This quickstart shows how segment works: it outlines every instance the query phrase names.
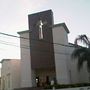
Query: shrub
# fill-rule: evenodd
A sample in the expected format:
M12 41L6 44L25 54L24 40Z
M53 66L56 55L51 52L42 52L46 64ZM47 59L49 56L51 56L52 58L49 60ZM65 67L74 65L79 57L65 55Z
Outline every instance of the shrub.
M70 88L81 87L90 86L90 83L78 83L74 84L58 84L52 85L48 85L43 88L48 89L52 89L54 87L57 89L66 88Z

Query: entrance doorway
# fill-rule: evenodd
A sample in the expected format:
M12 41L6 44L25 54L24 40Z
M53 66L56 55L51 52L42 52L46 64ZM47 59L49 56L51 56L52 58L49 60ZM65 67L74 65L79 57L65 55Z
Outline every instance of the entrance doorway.
M50 68L50 70L48 69L39 70L41 69L37 70L36 71L36 83L37 87L43 87L47 85L50 85L51 80L54 80L52 79L56 77L54 69L51 70Z

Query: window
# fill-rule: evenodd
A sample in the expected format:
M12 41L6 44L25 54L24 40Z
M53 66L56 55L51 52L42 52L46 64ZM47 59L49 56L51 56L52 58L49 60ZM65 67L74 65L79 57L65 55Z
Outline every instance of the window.
M10 74L11 73L7 74L7 87L10 88Z

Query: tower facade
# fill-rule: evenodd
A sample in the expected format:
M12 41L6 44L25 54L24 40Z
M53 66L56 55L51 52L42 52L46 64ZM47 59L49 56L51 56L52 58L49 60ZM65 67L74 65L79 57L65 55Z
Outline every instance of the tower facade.
M68 34L69 32L65 24L65 23L58 24L54 25L53 18L53 14L51 10L48 10L46 11L33 14L31 14L28 16L29 24L29 29L28 31L24 31L20 32L19 33L21 37L28 38L26 39L21 38L21 69L22 67L21 74L21 86L24 87L41 86L48 84L50 84L51 80L54 80L58 82L56 83L69 83L68 76L67 65L66 61L67 57L66 55L57 54L58 51L61 52L65 53L66 52L65 48L60 45L57 45L57 43L68 44L67 32ZM23 44L24 46L28 46L28 48L23 48Z

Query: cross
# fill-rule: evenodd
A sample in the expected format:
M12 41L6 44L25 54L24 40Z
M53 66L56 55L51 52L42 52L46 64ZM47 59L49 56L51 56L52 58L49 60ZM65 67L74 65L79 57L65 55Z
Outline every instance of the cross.
M36 25L39 27L39 39L43 39L43 25L46 25L47 23L47 21L44 21L44 22L41 20L39 20Z
M41 19L39 22L39 38L42 39L43 39L43 26L44 24Z

